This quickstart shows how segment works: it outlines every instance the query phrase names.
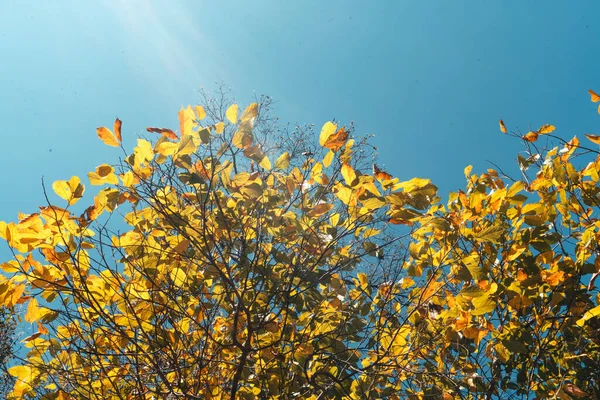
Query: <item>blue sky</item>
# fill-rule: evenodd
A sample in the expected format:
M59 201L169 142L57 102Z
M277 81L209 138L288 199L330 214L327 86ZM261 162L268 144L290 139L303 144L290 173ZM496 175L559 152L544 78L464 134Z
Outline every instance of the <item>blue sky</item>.
M600 90L600 23L600 4L596 1L385 1L369 2L347 1L216 1L66 0L58 1L0 2L0 134L3 152L0 161L0 220L16 220L17 211L34 212L44 200L39 179L44 176L47 183L75 175L83 177L101 163L116 161L119 151L102 145L94 129L122 118L125 146L131 148L146 126L178 127L176 113L181 106L198 102L197 88L213 89L218 81L228 85L240 103L249 103L255 94L266 93L277 99L276 113L284 122L321 124L333 118L344 123L354 121L358 134L375 133L374 144L380 148L380 165L403 180L415 176L432 178L444 194L464 186L463 167L473 163L475 173L491 167L488 159L514 172L516 153L523 149L519 141L500 134L497 121L503 117L509 129L530 130L548 122L557 126L556 133L566 138L585 133L600 133L600 117L589 100L587 89ZM7 249L0 248L0 257L7 259Z

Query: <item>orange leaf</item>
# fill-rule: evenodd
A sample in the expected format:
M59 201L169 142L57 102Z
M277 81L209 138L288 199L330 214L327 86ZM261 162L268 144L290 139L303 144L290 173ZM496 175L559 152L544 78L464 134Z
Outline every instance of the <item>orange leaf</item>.
M591 90L588 90L588 92L591 96L591 101L595 103L600 101L600 96L598 94Z
M178 138L177 134L175 132L170 129L164 128L160 128L148 127L145 129L149 132L157 133L161 134L166 137L173 140L177 140Z
M336 133L328 137L323 146L331 150L336 151L340 149L346 142L348 138L348 134L342 126Z
M122 121L119 119L117 117L114 123L114 133L120 144L121 141L122 143L122 138L121 131Z
M596 144L600 145L600 135L586 134L585 136L592 142Z
M522 137L523 140L530 142L535 142L538 138L539 135L538 132L535 132L531 131Z
M500 119L499 122L501 132L506 133L507 133L507 130L505 125L502 119Z
M378 168L376 164L373 164L373 174L376 179L384 180L388 180L393 179L393 176L386 172Z
M106 145L114 147L118 147L120 145L120 141L108 128L104 127L100 127L98 128L97 129L97 134L98 136ZM120 132L119 135L120 137Z

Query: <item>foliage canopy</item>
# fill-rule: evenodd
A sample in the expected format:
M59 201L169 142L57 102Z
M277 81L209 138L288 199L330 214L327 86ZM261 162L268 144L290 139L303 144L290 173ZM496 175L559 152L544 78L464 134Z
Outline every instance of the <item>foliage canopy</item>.
M149 399L262 398L353 399L398 398L432 399L503 398L510 395L566 398L600 398L600 296L594 282L600 270L599 151L551 134L556 128L549 124L522 137L527 149L518 159L522 176L516 180L492 169L478 175L465 168L466 186L441 203L435 185L422 177L403 182L372 164L372 147L364 140L354 138L352 128L326 122L318 135L318 144L311 141L311 131L281 131L269 114L270 102L267 97L242 109L223 98L179 110L179 130L147 128L156 140L140 138L130 154L122 145L121 122L96 130L101 141L124 151L123 161L115 165L103 164L88 174L89 184L101 187L88 208L76 213L86 188L79 177L53 183L52 189L65 202L43 206L34 214L19 214L19 222L0 222L0 234L14 251L14 259L1 264L0 303L5 306L26 305L25 321L38 329L23 341L29 353L8 371L16 378L13 397ZM553 148L540 148L536 141L544 135L559 144ZM597 136L586 135L592 143L600 142ZM500 131L509 132L501 119Z

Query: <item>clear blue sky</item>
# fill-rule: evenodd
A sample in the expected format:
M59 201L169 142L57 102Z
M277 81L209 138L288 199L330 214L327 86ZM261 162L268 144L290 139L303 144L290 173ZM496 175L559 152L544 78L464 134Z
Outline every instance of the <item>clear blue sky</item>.
M146 126L178 127L176 113L180 106L197 102L197 88L215 88L215 82L225 82L241 103L248 103L255 93L267 93L279 101L275 112L285 121L322 125L326 120L355 121L358 134L375 133L374 144L380 148L381 166L402 179L418 176L431 178L444 193L464 186L463 167L473 163L475 173L490 167L487 158L510 170L521 143L499 133L497 120L502 117L509 128L525 130L548 122L557 126L557 134L570 138L573 134L600 133L599 119L586 89L600 90L600 3L596 1L340 1L214 1L65 0L59 1L0 1L0 129L2 155L0 159L0 220L15 220L17 211L33 212L44 202L40 182L42 174L48 183L75 175L83 177L100 163L115 161L120 152L102 145L95 135L95 127L112 124L116 116L122 119L125 144L129 149ZM4 247L0 251L3 260L9 256Z

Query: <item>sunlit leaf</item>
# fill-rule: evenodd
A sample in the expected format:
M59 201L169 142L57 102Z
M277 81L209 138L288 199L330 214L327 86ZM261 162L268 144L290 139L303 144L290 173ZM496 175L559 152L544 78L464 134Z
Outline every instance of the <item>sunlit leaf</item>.
M241 120L245 122L246 121L250 121L255 119L258 115L258 103L250 103L252 104L248 105L242 114Z
M121 121L117 118L114 124L115 134L105 127L101 127L97 128L97 135L106 145L116 147L120 146L121 142Z
M202 106L198 105L197 104L194 108L197 120L203 120L206 116L206 112Z
M73 176L67 181L62 181L60 180L53 183L52 187L56 194L62 198L68 201L69 205L75 204L82 197L85 190L84 185L80 181L79 177Z
M183 136L192 134L192 129L196 123L195 120L195 116L194 112L190 106L184 108L182 107L178 113L178 116L180 124L180 134Z
M27 309L27 312L25 316L25 320L30 323L35 321L39 319L41 309L38 307L38 303L36 299L32 298L29 302Z
M600 305L597 306L585 312L584 316L576 321L577 326L584 326L586 322L593 318L600 316Z
M112 166L106 164L102 164L96 168L95 172L89 172L88 177L92 185L114 184L118 184L118 178L115 174Z
M331 150L332 151L337 151L346 143L349 135L342 126L336 133L330 134L322 145L322 146Z
M393 179L393 176L388 173L387 172L382 170L375 164L373 164L373 174L376 179L381 180L389 180Z
M522 137L522 139L529 142L533 142L537 141L539 135L538 132L535 132L531 131Z
M506 133L507 133L507 130L505 125L502 119L500 119L499 122L499 124L501 132Z
M160 128L148 127L145 129L149 132L158 133L168 138L173 140L177 140L178 138L177 134L173 131L170 129L164 128Z
M538 129L537 133L540 134L547 134L552 132L555 130L555 126L549 124L545 124Z
M288 168L290 164L290 154L286 151L278 157L275 164L275 168L283 170Z
M232 104L226 111L226 117L229 121L232 124L236 124L238 120L238 112L239 108L237 104Z
M584 135L592 142L596 144L600 145L600 135L586 134Z
M341 169L342 177L343 175L345 181L348 186L352 186L354 181L356 181L357 177L357 176L354 170L351 166L347 164L343 164Z
M330 137L335 134L337 127L337 125L333 123L328 121L323 126L320 133L320 137L319 141L321 146L325 146L325 145Z

